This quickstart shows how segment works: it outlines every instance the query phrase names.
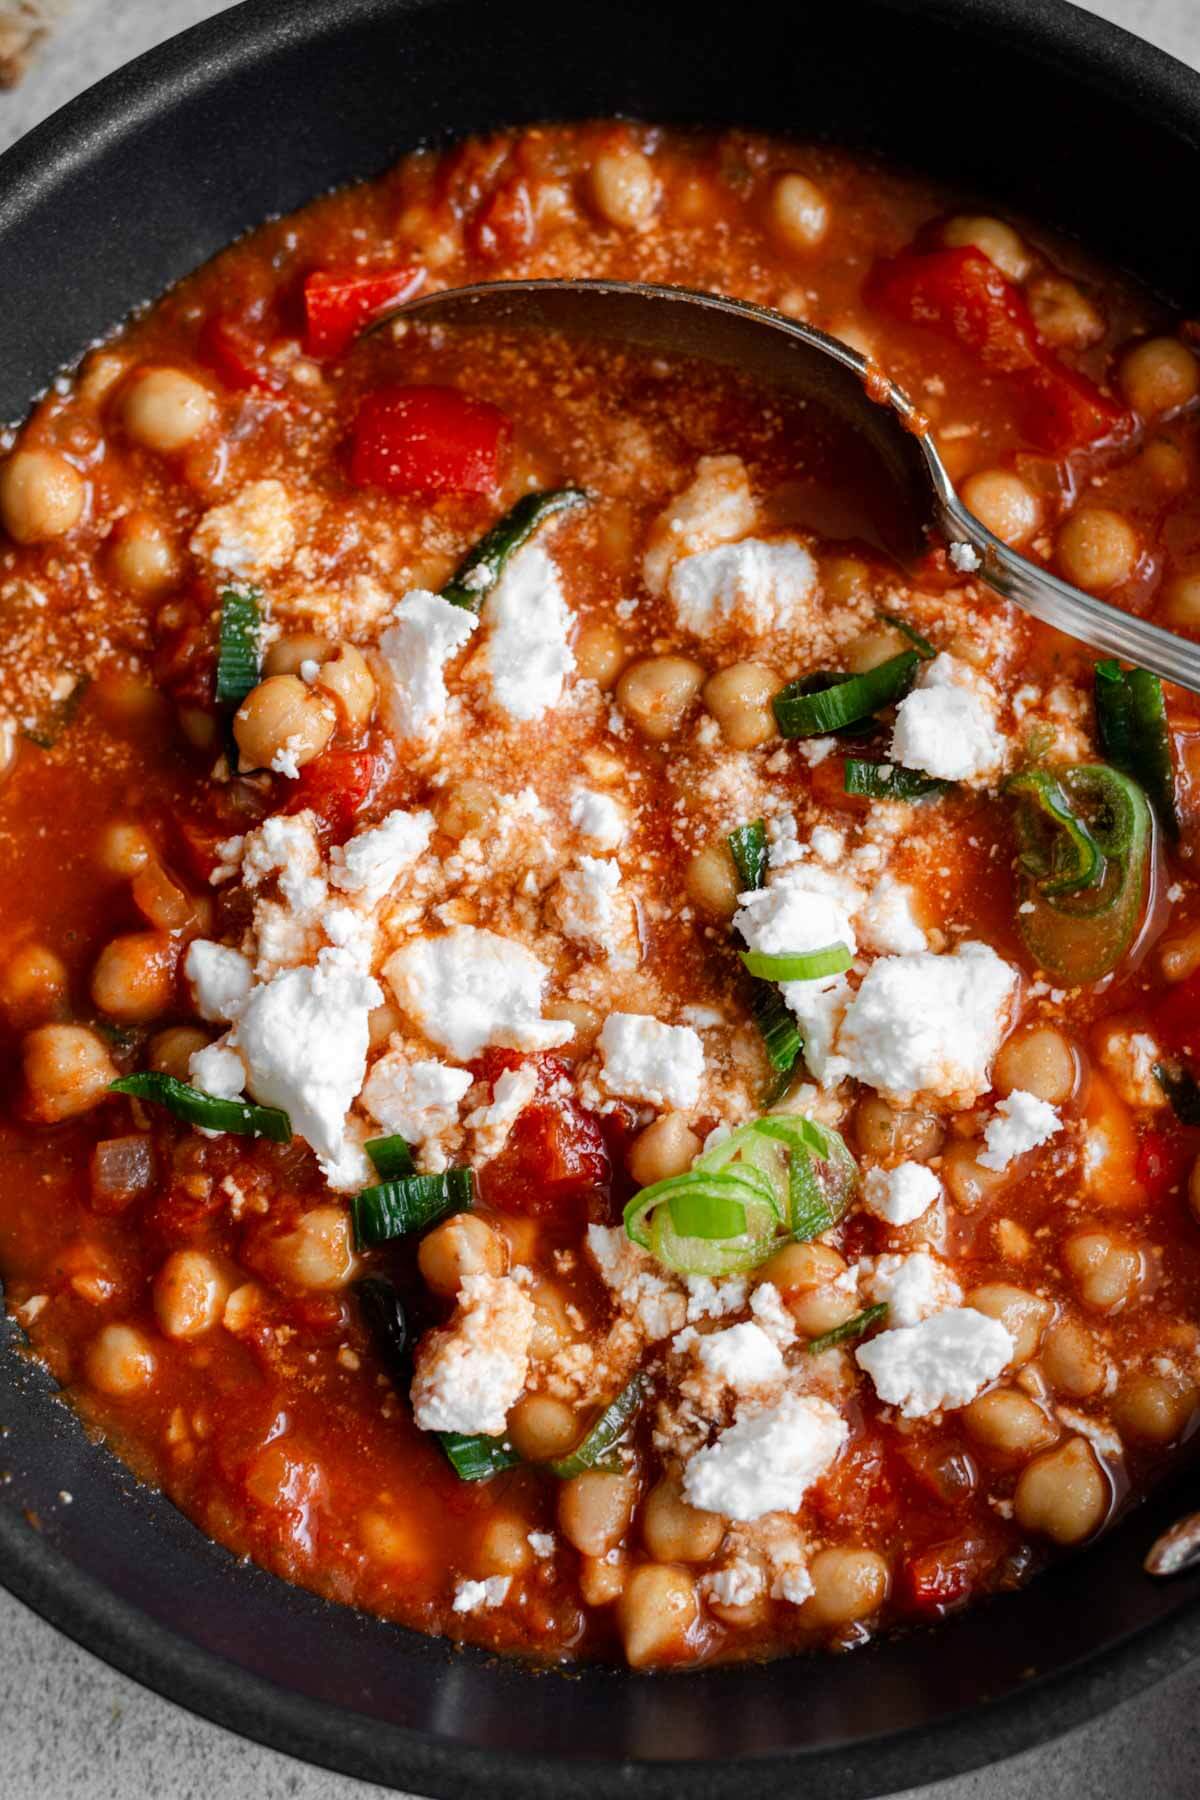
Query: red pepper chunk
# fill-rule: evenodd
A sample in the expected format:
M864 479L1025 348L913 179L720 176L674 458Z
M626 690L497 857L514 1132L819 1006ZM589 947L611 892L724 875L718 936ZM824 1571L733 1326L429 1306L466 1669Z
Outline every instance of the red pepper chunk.
M486 494L497 484L501 456L512 434L509 418L490 404L470 398L453 387L431 386L390 386L366 395L355 421L349 473L356 486L376 486L403 495Z
M213 315L206 320L199 335L197 350L199 359L215 372L225 386L236 391L252 390L275 391L280 385L279 378L266 362L264 346L241 320L223 315Z
M332 842L343 843L351 835L356 815L366 799L375 773L376 757L369 751L327 750L324 754L303 766L287 809L291 813L311 809L321 827Z
M965 1602L995 1559L995 1552L984 1540L967 1535L911 1554L903 1560L898 1575L897 1598L914 1612L933 1617L943 1616Z
M424 280L424 270L410 265L373 270L350 269L317 270L306 277L303 291L305 318L304 353L321 360L338 358L369 323L413 296Z
M480 1075L494 1084L501 1073L533 1059L538 1068L539 1092L518 1116L499 1155L484 1165L478 1176L484 1202L501 1210L560 1220L574 1218L582 1208L591 1217L604 1217L613 1173L599 1120L568 1094L553 1093L569 1069L552 1054L529 1059L512 1052L489 1050L479 1060Z

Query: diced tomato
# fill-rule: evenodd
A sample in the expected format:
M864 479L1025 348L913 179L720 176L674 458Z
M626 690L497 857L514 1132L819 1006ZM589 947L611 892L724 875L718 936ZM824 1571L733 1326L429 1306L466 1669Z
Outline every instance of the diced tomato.
M423 269L410 265L378 269L316 270L305 278L303 292L305 319L304 351L308 356L330 360L341 355L366 325L409 298L418 290L424 279Z
M497 485L501 456L511 436L511 423L504 414L490 404L470 398L453 387L431 386L390 386L366 395L355 421L349 473L355 485L380 487L397 494L484 494Z
M940 1616L965 1603L995 1559L996 1551L981 1537L965 1535L908 1555L901 1563L898 1578L898 1599L916 1612L929 1616Z
M1022 427L1030 441L1043 451L1060 456L1085 443L1091 443L1112 436L1128 418L1119 404L1102 393L1091 380L1047 356L1043 363L1019 379L1024 392Z
M1200 1054L1200 971L1173 986L1151 1011L1151 1033L1162 1049L1177 1053L1193 1050Z
M1195 1137L1190 1144L1181 1129L1175 1131L1151 1129L1140 1140L1136 1164L1137 1176L1151 1202L1161 1201L1180 1187L1195 1156Z
M216 846L235 834L231 828L184 817L176 821L176 829L182 844L184 857L190 873L204 883L209 883L214 872L223 860Z
M480 1176L480 1189L487 1203L499 1209L547 1217L569 1215L584 1207L598 1218L604 1216L613 1173L600 1120L568 1094L557 1095L550 1091L570 1070L554 1056L522 1057L515 1052L488 1050L475 1066L481 1077L494 1083L504 1071L533 1061L538 1066L539 1094L519 1115L500 1154L484 1166Z
M521 178L515 178L500 185L472 219L466 233L468 246L481 256L494 260L520 253L532 244L535 233L535 220L528 185Z
M332 842L343 843L352 833L355 816L369 794L377 760L370 751L330 750L302 768L287 808L290 813L311 809Z
M248 390L275 391L281 384L280 378L267 361L263 342L240 320L224 315L211 315L201 328L197 348L199 359L215 372L227 387L240 391Z
M886 1447L876 1434L858 1438L838 1460L829 1475L813 1488L811 1502L822 1518L852 1530L889 1507L893 1499L894 1491Z

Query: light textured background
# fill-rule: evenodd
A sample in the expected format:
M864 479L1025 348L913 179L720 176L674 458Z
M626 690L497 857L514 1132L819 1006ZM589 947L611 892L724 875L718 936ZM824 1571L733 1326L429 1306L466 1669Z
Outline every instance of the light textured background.
M227 1793L245 1800L365 1800L379 1790L317 1770L234 1737L145 1691L68 1642L11 1598L0 1592L0 1800L206 1800ZM1200 1665L1055 1744L983 1771L920 1790L923 1800L1126 1800L1195 1800L1200 1793ZM226 0L77 0L19 88L0 97L0 149L76 93L150 46L223 9ZM1092 9L1200 66L1200 0L1093 0ZM1195 229L1185 211L1179 228Z

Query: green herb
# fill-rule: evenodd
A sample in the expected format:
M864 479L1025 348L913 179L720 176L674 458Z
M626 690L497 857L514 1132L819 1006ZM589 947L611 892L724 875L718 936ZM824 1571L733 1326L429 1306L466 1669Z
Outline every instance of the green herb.
M848 758L843 765L843 787L845 792L873 799L909 801L947 792L953 784L901 765Z
M261 595L257 589L249 588L226 588L220 597L219 641L214 695L218 702L238 706L259 682L261 673Z
M810 1340L807 1349L809 1354L817 1354L827 1349L858 1338L863 1335L886 1316L888 1309L887 1303L880 1303L867 1308L825 1333Z
M878 710L901 699L910 690L920 658L915 651L905 651L863 674L827 676L823 687L811 692L805 679L791 683L775 696L773 706L781 736L792 738L831 734L874 715Z
M409 1374L409 1337L407 1321L402 1301L393 1283L381 1275L368 1275L357 1281L354 1288L374 1344L394 1380L405 1381Z
M465 557L441 592L441 598L477 614L484 599L498 583L508 563L519 548L552 517L585 504L589 497L582 489L570 487L525 495L493 526Z
M789 1074L803 1048L803 1038L792 1015L777 988L765 982L755 983L751 1004L751 1010L772 1067L783 1075Z
M1017 817L1021 864L1033 877L1042 896L1047 899L1097 886L1104 879L1105 860L1088 826L1072 806L1057 778L1047 769L1027 769L1006 778L1002 791L1017 795L1029 803L1019 808Z
M363 1249L391 1241L424 1228L451 1214L471 1209L474 1198L474 1175L470 1168L453 1168L440 1174L415 1175L386 1181L361 1191L352 1202L352 1214L358 1248Z
M901 633L910 642L922 660L932 660L937 654L935 646L909 623L900 616L882 611L878 616L885 622Z
M521 1457L503 1437L495 1438L438 1431L437 1436L448 1459L460 1479L471 1482L486 1480L499 1473L520 1464Z
M381 1180L385 1182L414 1175L415 1169L410 1147L406 1139L398 1135L366 1141L365 1150Z
M757 977L776 982L807 981L841 973L851 965L852 957L849 948L841 942L812 951L774 954L755 951L741 951L741 959L748 972Z
M1118 663L1108 659L1095 665L1095 704L1101 745L1110 761L1144 788L1165 830L1174 838L1180 833L1175 772L1162 683L1160 677L1138 667L1123 671Z
M245 1101L209 1095L161 1072L140 1072L121 1078L110 1084L110 1091L162 1105L175 1116L192 1125L217 1132L260 1137L281 1143L290 1142L292 1131L287 1112Z
M1184 1125L1190 1127L1200 1127L1200 1086L1191 1072L1163 1063L1155 1063L1154 1072L1168 1100L1177 1119Z
M768 858L765 822L760 819L737 827L728 836L727 842L737 871L741 891L757 890L763 886Z
M24 729L22 734L27 740L43 750L53 749L63 733L75 719L85 695L91 684L91 676L85 673L75 677L73 685L63 700L54 705L47 714L43 723L36 727Z
M547 1466L552 1473L563 1479L569 1479L600 1466L625 1432L642 1404L643 1391L640 1379L636 1374L626 1387L603 1410L574 1451L563 1457L550 1461Z

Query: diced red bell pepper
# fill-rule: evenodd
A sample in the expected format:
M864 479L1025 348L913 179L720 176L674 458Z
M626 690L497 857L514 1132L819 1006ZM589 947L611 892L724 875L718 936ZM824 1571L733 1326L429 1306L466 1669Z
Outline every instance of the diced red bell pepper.
M390 386L366 395L355 421L349 473L356 486L375 486L402 495L485 494L496 486L502 453L511 437L511 421L493 405L468 397L453 387L431 386Z
M237 391L253 390L274 391L281 385L280 377L267 362L264 345L241 320L224 315L209 315L201 329L197 346L198 358L215 372L226 386Z
M1026 436L1037 448L1059 457L1083 444L1092 443L1113 435L1128 417L1119 404L1101 392L1089 378L1070 369L1048 354L1042 364L1017 378L1024 393L1021 424Z
M312 271L305 279L303 293L305 317L304 351L308 355L322 360L339 357L370 322L414 295L424 280L423 269L410 265L371 270L354 268Z
M1138 1149L1136 1165L1137 1178L1145 1190L1147 1198L1151 1203L1158 1203L1182 1185L1195 1153L1181 1131L1151 1129L1142 1136Z
M1191 1051L1200 1052L1200 971L1172 986L1168 993L1152 1008L1150 1016L1151 1030L1154 1039L1163 1049L1176 1053Z
M355 817L368 795L375 772L376 758L370 751L328 750L302 768L287 810L294 813L307 809L312 810L332 842L343 843L352 833Z
M929 1616L941 1616L965 1602L995 1559L995 1553L982 1538L963 1536L906 1556L900 1567L898 1585L900 1601L914 1611Z

